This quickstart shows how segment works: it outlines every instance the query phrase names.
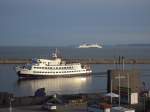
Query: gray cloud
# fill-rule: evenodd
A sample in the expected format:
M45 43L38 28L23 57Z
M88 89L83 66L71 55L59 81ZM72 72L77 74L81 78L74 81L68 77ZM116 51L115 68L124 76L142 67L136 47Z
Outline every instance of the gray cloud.
M101 40L109 44L109 43L138 42L136 43L143 42L150 42L149 38L150 26L150 12L149 14L150 6L150 0L1 0L0 3L0 45L10 45L8 44L16 45L20 44L33 45L38 45L39 41L44 38L40 45L49 45L48 42L54 45L58 44L65 45L66 41L70 44L79 43L84 40L93 41ZM65 41L58 42L60 39Z

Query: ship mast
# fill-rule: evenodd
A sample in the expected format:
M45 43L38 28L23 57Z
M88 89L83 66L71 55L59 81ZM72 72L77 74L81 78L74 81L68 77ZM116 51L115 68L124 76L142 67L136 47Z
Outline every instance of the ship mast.
M56 47L54 54L53 52L52 55L52 57L56 59L58 56L57 55L58 51Z

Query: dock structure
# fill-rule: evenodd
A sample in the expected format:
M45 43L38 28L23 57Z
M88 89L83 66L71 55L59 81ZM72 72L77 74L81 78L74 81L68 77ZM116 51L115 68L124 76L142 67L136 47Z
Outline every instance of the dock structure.
M107 89L108 93L111 92L111 88L113 92L114 91L118 90L119 79L120 77L120 87L121 89L119 90L124 90L124 92L127 92L127 88L130 88L130 91L133 92L140 92L141 88L140 89L141 85L140 78L139 79L140 75L140 74L139 70L136 69L128 70L112 69L114 70L108 70L107 73L108 80L107 85Z
M75 63L90 64L110 64L119 63L119 61L117 62L118 61L114 61L114 59L109 59L95 58L96 59L92 58L64 58L62 59L69 63L73 63L77 62ZM20 64L31 63L32 61L32 59L12 59L0 58L0 64ZM150 64L150 59L126 59L125 61L124 59L124 64Z
M141 93L141 86L140 75L139 71L135 69L129 70L113 69L115 70L108 70L107 79L108 77L107 84L107 92L110 93L114 93L120 96L118 100L120 101L118 101L119 103L119 107L121 103L128 104L138 104L139 100L138 102L139 97L139 93ZM112 103L112 98L111 101Z

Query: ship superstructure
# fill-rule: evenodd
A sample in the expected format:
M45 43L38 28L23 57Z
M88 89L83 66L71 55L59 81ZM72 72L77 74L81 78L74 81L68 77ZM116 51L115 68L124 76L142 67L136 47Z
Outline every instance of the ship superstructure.
M97 44L90 44L84 43L78 46L80 47L77 48L102 48L102 46L96 43Z

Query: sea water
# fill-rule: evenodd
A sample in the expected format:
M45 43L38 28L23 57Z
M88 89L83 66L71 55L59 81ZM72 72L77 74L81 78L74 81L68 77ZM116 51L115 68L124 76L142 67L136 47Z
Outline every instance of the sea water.
M15 64L1 64L0 67L0 91L3 92L8 92L12 93L16 96L29 96L34 95L34 92L39 88L45 88L47 94L52 94L56 93L61 94L67 94L84 93L105 92L106 92L107 84L107 70L110 69L114 69L116 65L112 64L97 64L91 65L93 72L91 76L83 77L61 78L36 79L34 80L19 80L17 75L15 71ZM124 56L126 60L127 58L138 59L149 59L150 57L150 47L141 47L137 46L139 47L105 47L101 49L84 49L65 47L57 47L61 56L65 58L92 58L113 59L117 60L119 56ZM49 58L54 51L56 47L0 47L0 58L22 59L41 58ZM148 88L150 87L150 64L132 64L128 65L125 65L125 69L130 69L135 68L139 70L140 72L141 85L144 81L145 83L145 87Z

